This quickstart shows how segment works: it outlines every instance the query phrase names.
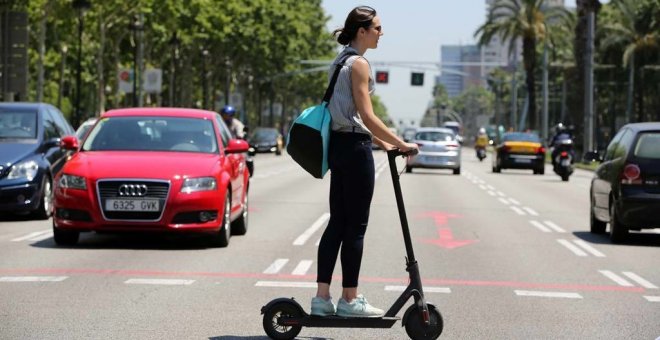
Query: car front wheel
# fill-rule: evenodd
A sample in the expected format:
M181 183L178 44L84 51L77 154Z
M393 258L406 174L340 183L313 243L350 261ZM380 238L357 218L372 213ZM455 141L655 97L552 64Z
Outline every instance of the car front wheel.
M214 236L214 244L220 247L224 247L228 246L231 235L231 223L230 219L231 205L231 197L229 192L230 188L227 188L227 193L224 202L224 207L222 216L222 220L220 228Z
M46 175L44 178L42 186L43 186L42 190L42 194L40 199L40 203L37 209L34 213L37 218L42 219L48 219L52 214L53 193L51 179Z
M249 202L247 191L244 197L243 210L241 216L237 220L233 222L232 229L232 235L242 235L246 234L248 226L248 221L249 211L248 213L249 206L248 204Z

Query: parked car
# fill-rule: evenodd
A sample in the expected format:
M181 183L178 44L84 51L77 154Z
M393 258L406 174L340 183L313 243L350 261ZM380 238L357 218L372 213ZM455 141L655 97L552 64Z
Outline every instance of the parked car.
M51 105L43 103L0 103L0 212L13 212L21 214L32 213L36 218L47 219L52 213L53 179L60 171L72 152L61 147L61 139L66 136L75 139L75 132L59 110Z
M244 140L232 139L229 130L216 113L202 110L171 108L135 108L108 111L101 117L78 150L56 178L53 226L54 238L57 245L72 245L77 243L81 231L199 232L210 234L214 244L227 247L232 234L245 234L248 226L248 198L249 178L245 155L249 146ZM76 138L64 139L66 147L72 150L78 149Z
M406 170L409 174L414 168L428 168L449 169L453 170L453 174L458 175L461 171L461 148L452 129L442 128L420 128L411 142L416 143L419 147L419 153L414 156L408 157Z
M267 152L271 153L273 152L277 155L281 155L283 147L283 137L276 128L257 127L251 135L248 140L250 146L249 149L250 154L255 154L261 152Z
M607 222L610 226L610 238L612 242L617 243L625 241L630 230L640 230L646 228L660 228L660 122L628 124L622 127L612 140L608 146L601 164L595 171L590 190L591 203L590 216L590 228L592 233L605 233Z
M82 142L88 133L97 121L98 119L97 117L93 117L88 119L79 126L76 130L76 135L79 141Z
M515 132L503 133L499 144L495 146L492 168L493 173L500 173L502 169L514 168L515 169L531 169L535 175L543 175L545 171L545 155L546 151L539 136L535 133Z

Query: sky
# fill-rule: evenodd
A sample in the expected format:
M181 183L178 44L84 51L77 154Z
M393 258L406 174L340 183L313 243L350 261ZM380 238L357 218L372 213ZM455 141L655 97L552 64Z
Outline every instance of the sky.
M382 100L396 125L402 119L405 125L418 125L432 97L432 91L435 79L440 73L429 66L416 70L408 68L378 66L379 62L409 61L414 62L440 62L440 45L463 44L475 44L474 31L486 20L486 9L485 0L425 0L387 1L323 0L322 7L331 18L328 24L329 32L343 26L347 14L356 6L367 5L375 8L380 17L384 35L380 39L378 48L366 52L365 56L370 62L374 73L378 70L389 70L389 84L376 84L376 93ZM410 86L410 73L414 71L424 71L424 86L420 87ZM575 0L565 0L566 7L575 7Z

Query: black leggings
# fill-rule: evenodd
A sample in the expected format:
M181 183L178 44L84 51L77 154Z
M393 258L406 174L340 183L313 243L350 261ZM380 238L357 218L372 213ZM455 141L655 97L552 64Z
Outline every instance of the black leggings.
M332 132L330 138L329 155L328 159L331 172L330 197L330 220L321 239L318 251L318 273L317 282L330 284L340 247L341 245L342 286L346 288L357 287L363 249L363 241L368 222L370 206L374 190L375 172L373 156L371 149L371 137L365 134Z

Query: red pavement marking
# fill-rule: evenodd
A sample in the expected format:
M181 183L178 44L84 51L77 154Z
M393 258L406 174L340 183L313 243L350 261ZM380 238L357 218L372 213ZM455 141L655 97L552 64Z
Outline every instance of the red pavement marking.
M308 275L274 274L252 273L212 272L182 272L135 270L93 269L79 269L35 268L33 269L0 269L0 275L17 274L80 274L103 275L132 276L159 276L182 277L209 277L243 279L242 278L296 280L308 280L313 282L316 278L316 274ZM432 278L423 280L423 284L430 285L469 286L522 288L591 291L642 292L647 290L642 287L632 287L597 285L539 283L508 281L457 280ZM404 284L408 283L408 278L361 277L360 281L366 283L400 283ZM341 280L341 276L333 276L333 280Z

